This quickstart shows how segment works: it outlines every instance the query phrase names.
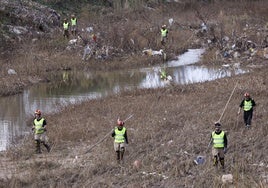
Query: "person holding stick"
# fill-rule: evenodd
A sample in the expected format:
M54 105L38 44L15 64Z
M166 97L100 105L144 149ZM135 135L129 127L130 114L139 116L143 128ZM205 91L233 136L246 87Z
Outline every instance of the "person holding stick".
M48 138L46 134L47 128L47 123L44 117L41 116L41 112L40 110L36 110L34 114L35 114L35 117L33 123L32 130L34 133L34 137L36 148L36 152L37 154L41 154L41 144L43 144L46 148L49 153L51 149L51 146L49 145Z
M212 151L213 161L213 165L217 167L219 161L223 170L224 170L225 167L224 156L227 151L227 146L228 140L227 142L227 137L226 133L222 130L221 129L221 124L218 122L217 122L213 125L215 125L215 132L214 130L211 134L210 141L210 145L212 142Z
M77 34L77 19L73 13L71 16L71 23L70 21L71 25L71 34L74 36L78 35Z
M168 36L168 30L166 25L162 25L160 32L161 30L161 44L164 45L166 44Z
M243 117L245 126L249 129L251 125L251 119L252 121L254 106L255 108L256 104L253 98L251 98L249 93L247 91L244 95L244 99L241 102L239 108L238 114L240 114L242 108L244 112L244 113Z
M90 152L93 148L97 146L106 139L107 139L108 136L112 134L112 137L115 137L115 129L113 129L107 133L103 138L96 143L94 144L88 149L86 151L84 154L86 154ZM124 125L125 122L132 118L134 114L133 114L129 116L125 119L126 120L120 121L118 118L117 123L117 124ZM128 141L126 131L125 133L125 140L128 145ZM120 144L121 148L123 145L124 144ZM119 125L118 126L119 128Z
M118 119L117 121L117 125L119 126L115 127L115 128L112 133L112 137L114 137L114 149L116 153L116 158L119 164L121 160L122 162L125 150L126 144L128 144L127 130L126 127L124 127L125 122Z
M63 32L64 39L65 38L69 39L69 23L65 17L63 24L63 30L64 34Z

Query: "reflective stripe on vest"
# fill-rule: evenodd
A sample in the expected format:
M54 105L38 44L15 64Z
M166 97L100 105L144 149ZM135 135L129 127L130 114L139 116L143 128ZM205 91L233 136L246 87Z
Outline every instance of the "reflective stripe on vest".
M74 26L76 25L77 21L77 20L78 19L74 18L75 19L71 18L71 25Z
M213 147L216 148L224 148L224 131L222 131L219 135L215 133L215 130L212 134L213 142Z
M248 101L244 100L244 111L248 111L251 110L252 106L252 101L250 100Z
M63 27L66 31L68 29L69 25L69 23L63 23Z
M121 143L125 142L125 138L124 135L126 131L126 128L124 127L123 126L122 130L119 130L116 126L115 131L115 143Z
M39 121L36 119L34 120L35 130L35 134L42 134L44 131L43 123L45 119L43 118L42 117Z
M161 29L161 33L162 37L166 37L167 35L167 29Z

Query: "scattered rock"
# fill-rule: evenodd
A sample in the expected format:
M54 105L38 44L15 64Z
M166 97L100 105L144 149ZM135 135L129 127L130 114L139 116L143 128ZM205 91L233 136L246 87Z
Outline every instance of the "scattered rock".
M16 71L13 69L8 69L8 74L11 75L17 75Z
M205 157L203 156L196 156L198 157L194 160L195 164L200 165L200 164L204 164L205 162Z
M139 169L141 166L141 161L140 160L136 160L133 162L133 166L135 169Z
M231 174L225 174L227 175L222 175L222 182L225 183L233 183L233 175Z

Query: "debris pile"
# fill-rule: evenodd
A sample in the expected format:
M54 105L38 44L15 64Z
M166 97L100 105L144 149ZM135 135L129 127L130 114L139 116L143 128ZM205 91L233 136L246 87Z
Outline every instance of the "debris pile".
M203 40L203 47L211 49L215 48L215 59L220 61L229 60L241 60L245 61L248 60L252 60L253 58L257 58L268 59L268 36L266 33L266 29L264 28L249 27L246 23L244 30L243 28L244 33L237 33L233 32L231 36L225 35L219 38L219 34L216 34L216 30L220 30L219 25L215 24L207 25L203 23L199 27L196 32L196 36ZM256 36L251 33L254 31L259 31Z

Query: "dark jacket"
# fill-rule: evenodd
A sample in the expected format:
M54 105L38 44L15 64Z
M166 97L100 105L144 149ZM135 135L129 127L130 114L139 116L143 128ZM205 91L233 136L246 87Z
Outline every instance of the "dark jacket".
M250 111L253 111L253 107L257 105L256 104L254 100L255 99L249 98L246 100L249 101L251 100L252 104L252 109L251 107ZM244 105L244 101L247 99L243 99L241 102L239 107L243 109Z

